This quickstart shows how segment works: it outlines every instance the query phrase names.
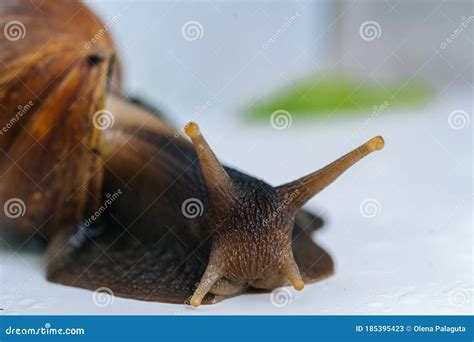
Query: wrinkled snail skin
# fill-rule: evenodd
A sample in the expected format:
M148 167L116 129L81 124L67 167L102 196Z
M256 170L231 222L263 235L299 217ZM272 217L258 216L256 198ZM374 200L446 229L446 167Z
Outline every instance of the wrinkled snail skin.
M328 277L334 270L332 258L310 238L311 233L323 226L322 219L300 208L354 164L372 152L381 149L384 144L382 137L376 137L320 170L289 183L275 187L220 163L195 122L185 125L184 134L143 106L133 104L121 95L118 57L108 31L85 51L83 47L105 26L83 5L75 1L71 11L70 2L46 0L38 14L28 0L14 0L7 6L0 5L0 19L3 24L13 16L20 16L28 30L37 30L18 42L0 40L0 102L6 105L0 116L1 123L6 126L15 114L15 108L33 96L35 103L10 128L0 134L0 175L0 199L2 203L11 198L23 199L27 209L24 216L15 219L1 213L0 223L25 235L34 233L48 240L46 266L47 279L56 283L94 290L107 287L116 295L134 299L194 305L210 304L253 288L269 290L288 284L301 291L305 285ZM95 114L103 110L109 121L104 128L97 124ZM23 82L36 92L37 96L22 87ZM65 26L72 16L76 25ZM34 57L38 48L42 58ZM51 25L44 25L45 15ZM15 81L18 75L24 82Z

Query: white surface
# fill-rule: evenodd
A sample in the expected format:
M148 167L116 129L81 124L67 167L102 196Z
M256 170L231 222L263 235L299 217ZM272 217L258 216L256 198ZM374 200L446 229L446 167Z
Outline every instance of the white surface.
M448 124L448 114L456 109L472 110L470 94L453 91L456 95L443 95L435 104L413 111L385 111L376 119L365 125L366 115L347 121L327 121L296 123L282 131L273 130L269 124L248 127L237 121L202 117L200 121L203 130L217 154L230 164L275 184L282 183L312 171L337 157L376 134L383 134L387 148L361 162L308 204L309 208L323 212L328 224L315 239L328 249L335 259L337 273L328 279L307 287L300 294L290 290L293 296L287 306L273 306L269 294L242 295L215 305L193 309L186 306L145 302L116 298L110 306L97 307L92 300L93 292L47 283L44 279L41 254L30 254L7 247L5 242L1 243L0 256L1 287L0 302L4 314L302 314L472 314L473 295L472 168L472 126L454 131ZM361 201L374 197L380 204L379 214L372 218L362 217L360 210Z

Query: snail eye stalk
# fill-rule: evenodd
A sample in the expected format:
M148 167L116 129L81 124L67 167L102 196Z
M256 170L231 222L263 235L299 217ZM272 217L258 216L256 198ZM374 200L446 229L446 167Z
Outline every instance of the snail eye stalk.
M222 205L228 202L237 195L237 191L234 186L230 177L213 152L206 140L201 133L198 124L191 122L185 126L185 132L192 141L195 151L198 157L201 170L208 193L212 203Z
M289 198L292 198L289 209L293 212L299 209L309 200L325 188L352 166L372 152L380 150L384 147L384 139L380 136L376 136L357 148L319 170L308 175L300 178L294 181L280 186L276 188L280 201L284 201Z

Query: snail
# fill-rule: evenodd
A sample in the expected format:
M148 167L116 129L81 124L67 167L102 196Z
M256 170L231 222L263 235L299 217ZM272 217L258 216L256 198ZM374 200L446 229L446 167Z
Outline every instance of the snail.
M301 291L304 286L330 276L334 270L332 257L312 240L311 234L323 225L323 220L301 207L360 159L384 146L383 138L377 136L323 168L289 183L275 187L242 172L221 164L195 122L187 124L182 135L160 113L124 96L121 87L120 59L107 27L81 2L12 0L0 6L0 27L5 28L0 40L0 176L1 227L25 236L34 236L47 241L45 267L47 279L55 283L88 289L109 288L115 295L142 300L194 305L210 304L250 289L272 290L289 284Z

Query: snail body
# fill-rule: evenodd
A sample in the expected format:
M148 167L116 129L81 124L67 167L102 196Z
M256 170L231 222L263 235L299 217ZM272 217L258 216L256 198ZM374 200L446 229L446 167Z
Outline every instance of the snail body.
M104 26L83 4L45 0L39 15L29 1L15 0L0 10L1 24L14 17L21 18L26 28L36 28L29 41L0 41L1 82L0 103L6 104L0 118L3 124L10 122L18 103L28 103L28 94L19 94L23 83L35 90L33 105L1 135L0 146L3 152L0 161L0 201L4 203L11 198L22 199L27 209L24 216L12 218L5 215L0 218L1 224L25 235L34 233L47 240L47 278L52 282L94 290L107 286L117 295L136 299L174 303L209 304L252 288L268 290L291 284L295 289L332 275L334 268L332 258L310 238L310 234L322 225L322 219L300 208L310 199L363 157L383 147L383 138L376 137L325 167L293 182L276 187L220 163L195 123L190 123L183 129L189 140L165 120L141 106L130 102L120 91L119 60L112 40L106 33L91 46L90 41ZM43 15L52 18L48 27L40 23ZM74 26L66 25L71 18L78 23ZM15 82L23 76L22 83Z

